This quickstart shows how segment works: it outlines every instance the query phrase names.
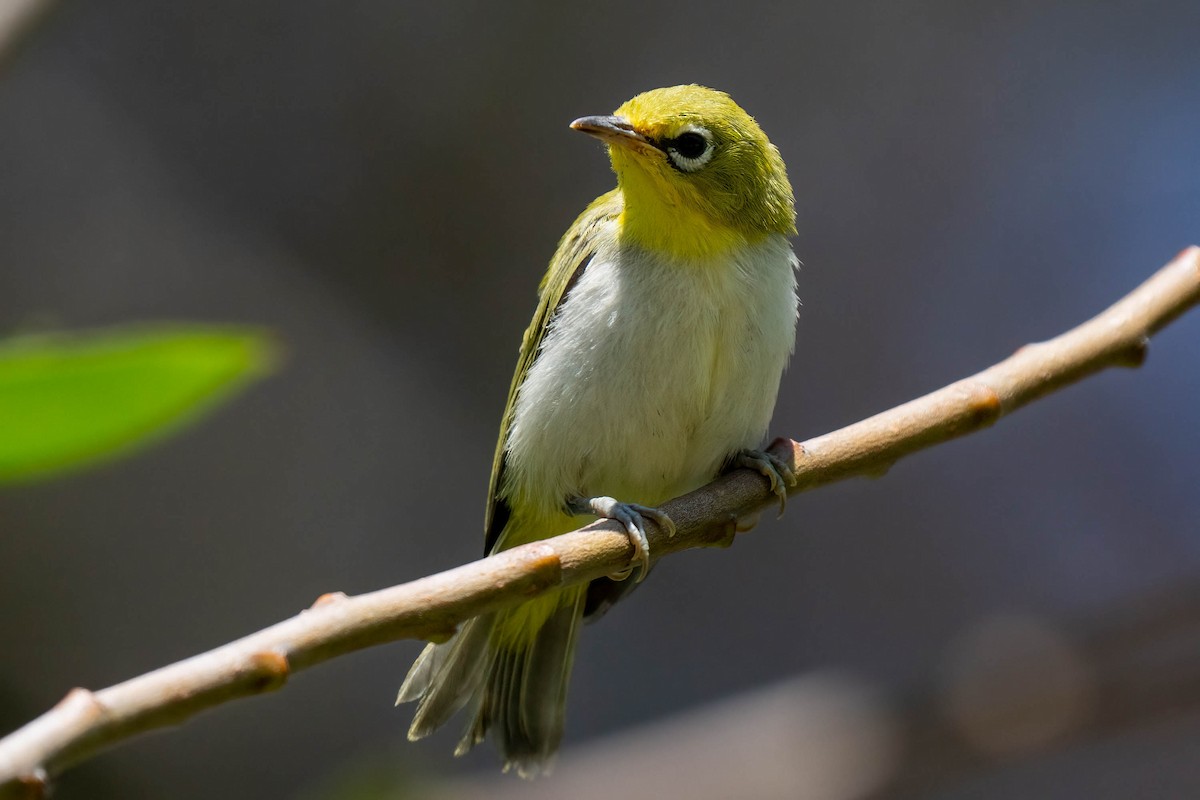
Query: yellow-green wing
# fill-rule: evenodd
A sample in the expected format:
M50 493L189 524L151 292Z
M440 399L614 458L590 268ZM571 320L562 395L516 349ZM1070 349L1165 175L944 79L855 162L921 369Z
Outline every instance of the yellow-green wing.
M539 287L539 300L533 319L524 334L516 368L511 384L502 420L492 468L485 521L485 553L490 553L496 545L511 514L511 510L506 501L498 496L505 467L505 446L512 419L517 393L536 357L545 333L556 310L595 253L599 228L619 215L624 205L619 190L614 190L598 198L580 215L561 240Z

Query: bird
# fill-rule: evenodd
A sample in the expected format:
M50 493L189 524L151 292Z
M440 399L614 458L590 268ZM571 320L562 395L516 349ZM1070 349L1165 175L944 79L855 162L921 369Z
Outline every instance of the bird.
M569 126L605 144L618 185L589 204L562 237L540 284L535 314L523 337L495 451L485 518L485 555L574 530L590 517L616 520L629 534L634 556L626 569L583 586L569 587L466 621L448 641L428 644L409 670L395 702L418 701L407 738L421 740L465 707L467 724L455 752L460 756L492 735L507 771L529 778L550 773L563 735L567 690L580 625L602 615L644 578L651 566L647 521L673 535L675 525L657 507L732 468L751 467L765 475L782 503L795 478L787 462L761 450L785 366L793 351L798 311L794 197L783 159L755 120L726 93L695 84L641 92L611 114L578 118Z

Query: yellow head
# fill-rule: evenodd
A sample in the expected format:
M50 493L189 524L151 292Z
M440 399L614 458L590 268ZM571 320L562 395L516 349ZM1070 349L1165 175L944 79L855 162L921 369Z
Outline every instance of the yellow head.
M793 195L782 158L755 121L726 94L694 84L647 91L626 102L611 116L585 117L573 122L571 127L606 140L625 204L622 220L622 235L642 246L686 257L714 256L773 234L795 234Z

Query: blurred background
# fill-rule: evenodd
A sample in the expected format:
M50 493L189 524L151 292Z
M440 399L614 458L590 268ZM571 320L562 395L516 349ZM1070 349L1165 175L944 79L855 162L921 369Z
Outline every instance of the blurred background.
M943 385L1082 321L1131 289L1200 235L1200 6L1193 2L487 3L63 0L0 63L0 330L10 333L156 320L250 323L274 329L288 354L280 372L187 432L135 457L56 481L0 490L0 721L8 731L54 704L71 686L103 687L282 620L327 591L368 592L480 556L483 504L498 418L537 284L557 239L587 202L614 183L601 147L565 126L649 88L693 81L730 91L781 148L798 196L801 314L796 355L783 383L772 433L801 438L823 433ZM625 797L668 796L709 768L708 796L728 796L715 776L736 779L742 797L857 797L898 787L924 798L1122 798L1200 796L1200 635L1178 633L1198 627L1200 434L1200 314L1192 313L1158 335L1142 370L1110 371L1031 406L992 429L904 461L882 480L857 480L794 498L783 521L768 520L728 551L687 553L663 563L638 593L581 636L559 772L531 788L498 774L490 746L453 760L454 730L414 745L403 741L411 712L391 700L419 644L409 641L358 653L294 677L283 692L227 705L169 733L140 738L64 776L58 798L399 797L434 792L551 797L616 783ZM970 738L972 702L1009 698L1002 687L1052 713L997 743ZM842 738L870 754L827 782L804 783L833 763Z

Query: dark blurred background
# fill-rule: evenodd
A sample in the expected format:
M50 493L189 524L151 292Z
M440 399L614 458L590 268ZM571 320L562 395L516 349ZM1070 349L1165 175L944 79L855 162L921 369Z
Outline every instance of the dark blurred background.
M649 88L694 81L726 90L756 117L784 154L797 193L802 310L796 354L781 391L773 432L801 438L825 432L957 379L1098 312L1200 236L1200 5L1193 2L555 3L62 1L27 37L0 72L0 328L7 332L176 319L266 324L279 332L289 354L282 372L180 437L128 460L63 480L0 492L0 719L9 730L55 703L71 686L103 687L293 615L323 592L378 589L480 556L484 496L499 413L537 284L557 239L587 202L614 183L601 147L565 126ZM1200 315L1192 314L1157 336L1142 370L1109 372L1031 406L986 432L906 460L880 481L857 480L800 497L727 552L691 552L664 562L637 595L583 635L570 698L564 765L597 738L814 670L849 675L891 693L938 675L957 642L998 613L1102 622L1113 610L1199 581ZM453 732L412 746L403 740L411 711L390 704L418 644L406 641L341 659L294 678L283 692L222 707L168 734L137 739L66 776L59 798L323 797L355 770L425 776L491 775L497 763L489 747L454 761ZM1200 796L1200 713L1183 708L1161 720L939 786L940 798Z

